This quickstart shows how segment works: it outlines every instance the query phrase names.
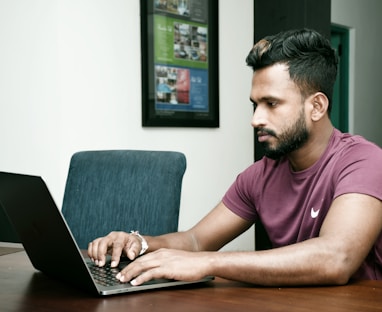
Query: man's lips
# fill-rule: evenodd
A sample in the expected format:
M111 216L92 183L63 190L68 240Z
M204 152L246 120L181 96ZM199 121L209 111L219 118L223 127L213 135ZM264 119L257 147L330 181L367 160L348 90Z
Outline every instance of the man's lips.
M265 131L258 131L257 134L259 143L260 142L264 142L268 140L268 139L272 137L272 135Z

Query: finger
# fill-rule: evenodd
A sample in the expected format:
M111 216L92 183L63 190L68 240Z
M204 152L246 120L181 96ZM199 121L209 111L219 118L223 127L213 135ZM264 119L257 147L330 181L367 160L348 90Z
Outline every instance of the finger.
M130 260L134 260L139 254L141 249L141 243L139 239L133 235L129 235L129 239L128 243L125 246L124 251L126 255Z
M94 262L95 260L93 254L93 242L90 242L88 245L87 253L89 258Z
M99 240L101 239L95 239L95 240L89 243L88 248L88 255L91 260L97 264L98 264L98 248Z
M111 263L111 267L115 267L119 265L120 259L121 258L124 246L124 244L119 241L116 241L112 243Z
M128 282L144 273L151 272L149 271L157 268L159 264L155 258L153 258L151 254L149 254L140 257L120 271L116 278L122 282ZM144 280L147 281L151 279L149 275L145 275L146 277L144 278L150 278Z
M94 241L89 243L88 248L88 254L90 258L94 261L96 265L100 266L104 266L106 262L106 255L111 252L112 258L112 266L117 266L119 262L122 252L124 244L124 237L123 232L110 232L107 236L95 239Z
M130 283L133 286L137 286L149 281L156 278L155 272L156 270L154 269L152 270L151 270L144 272L131 280Z
M101 267L105 265L106 261L106 257L108 250L109 246L112 246L112 241L107 237L105 237L101 239L97 239L97 240L93 242L94 247L93 248L93 253L95 256L95 263L99 266Z

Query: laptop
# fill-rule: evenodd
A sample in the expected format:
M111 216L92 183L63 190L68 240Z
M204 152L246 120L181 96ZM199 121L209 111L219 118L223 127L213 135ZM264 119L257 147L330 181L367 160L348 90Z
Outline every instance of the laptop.
M43 178L36 176L4 172L0 172L0 207L4 210L18 235L33 266L38 270L49 276L69 283L99 295L109 295L155 289L209 281L214 277L207 277L201 280L190 282L163 279L153 280L138 286L133 286L128 283L121 283L115 279L114 286L103 280L100 281L93 271L103 274L100 270L113 271L107 263L104 268L97 268L90 259L83 256L61 212L57 207ZM122 260L118 270L120 270L130 262L126 258L126 262ZM112 272L115 277L116 272Z

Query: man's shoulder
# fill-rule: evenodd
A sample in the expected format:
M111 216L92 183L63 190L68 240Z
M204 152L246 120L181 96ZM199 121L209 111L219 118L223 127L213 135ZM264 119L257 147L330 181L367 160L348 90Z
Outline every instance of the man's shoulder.
M361 154L363 157L374 158L378 158L382 157L382 150L379 146L363 137L363 136L346 133L343 133L335 129L334 137L331 143L331 148L342 155L347 155L351 157L360 157Z

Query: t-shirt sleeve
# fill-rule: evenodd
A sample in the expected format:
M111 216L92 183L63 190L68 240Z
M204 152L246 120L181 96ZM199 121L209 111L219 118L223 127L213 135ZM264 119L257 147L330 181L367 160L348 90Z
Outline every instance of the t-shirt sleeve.
M254 165L253 165L238 175L235 181L230 187L224 196L222 200L225 205L234 213L244 219L251 221L255 221L257 218L256 208L254 202L254 197L256 193L254 189L254 182L253 177L256 176L256 169Z
M337 173L337 178L334 196L334 198L347 193L356 193L365 194L376 198L382 201L382 149L373 144L362 144L358 145L355 145L346 150L346 151L342 156L340 169L342 170Z

